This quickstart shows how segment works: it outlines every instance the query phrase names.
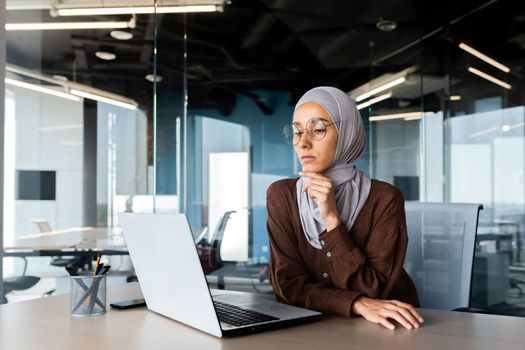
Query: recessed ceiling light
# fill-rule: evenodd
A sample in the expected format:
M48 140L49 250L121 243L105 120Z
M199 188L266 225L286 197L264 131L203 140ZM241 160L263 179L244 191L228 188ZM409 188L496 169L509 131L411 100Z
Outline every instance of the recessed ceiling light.
M459 95L452 95L448 98L452 101L457 101L461 100L461 96Z
M107 60L108 61L116 59L116 55L113 53L105 51L98 51L95 53L96 57L97 57L103 60Z
M52 75L53 78L60 81L67 82L68 80L69 79L65 76L61 75Z
M131 32L118 30L114 30L110 32L111 37L112 37L119 40L128 40L132 38L133 38L133 34Z
M145 79L151 82L154 82L156 80L156 82L161 82L163 79L163 77L159 75L156 75L156 79L155 78L153 74L149 74L147 75L146 75Z
M376 27L380 30L385 32L389 32L394 30L397 28L397 24L395 21L389 20L381 20L376 23Z
M502 126L502 131L506 132L510 130L510 126L506 124Z

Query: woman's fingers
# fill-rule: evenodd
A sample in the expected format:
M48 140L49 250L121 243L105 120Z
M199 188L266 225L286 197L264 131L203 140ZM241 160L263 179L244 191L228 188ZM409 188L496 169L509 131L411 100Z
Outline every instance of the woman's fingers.
M330 189L326 187L316 184L312 184L310 183L303 186L303 191L306 191L310 189L314 189L323 193L327 193L327 195L330 191Z
M303 172L301 172L298 174L304 177L307 177L312 180L312 179L316 179L321 180L330 181L330 179L318 173L305 171Z
M403 315L397 311L393 310L391 310L384 308L380 314L381 316L390 318L396 321L403 326L408 329L412 329L413 327L411 323L403 317Z
M375 323L380 323L387 328L394 329L394 324L390 321L395 321L407 329L419 328L418 319L411 311L411 309L419 315L411 305L391 300L372 299L364 297L356 299L352 311L364 317L368 320Z
M324 202L328 200L328 195L326 192L318 190L319 189L314 188L310 188L308 191L308 194L310 198L316 198Z
M393 324L386 319L388 318L382 317L379 319L379 323L385 327L386 328L392 330L396 329L395 328L394 324Z
M388 321L387 317L382 316L378 313L373 313L369 314L366 314L362 316L369 321L374 323L383 325L385 328L389 329L394 330L395 328L394 324L389 321Z
M331 181L328 181L316 179L317 180L312 180L308 181L304 186L303 184L303 188L306 186L311 185L315 185L323 187L325 187L331 190L333 186Z
M410 311L403 307L393 304L388 305L390 306L385 306L389 309L393 311L396 311L401 314L404 318L406 320L415 328L419 328L419 324L416 318L412 315Z
M424 322L424 320L422 317L412 305L398 301L399 300L391 300L390 302L396 305L404 308L410 312L420 323Z

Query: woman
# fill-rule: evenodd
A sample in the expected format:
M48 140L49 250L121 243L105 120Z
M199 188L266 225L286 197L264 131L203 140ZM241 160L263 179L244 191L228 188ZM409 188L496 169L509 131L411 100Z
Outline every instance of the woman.
M268 228L271 252L270 265L270 277L277 298L283 302L321 311L346 316L361 315L370 321L394 330L393 319L408 329L418 328L423 319L413 307L419 304L414 285L402 267L407 245L407 237L403 196L398 189L386 183L371 179L352 165L365 148L365 134L360 115L355 105L346 93L333 87L317 87L307 92L296 105L292 123L282 134L293 146L302 166L300 179L286 179L272 183L267 192Z

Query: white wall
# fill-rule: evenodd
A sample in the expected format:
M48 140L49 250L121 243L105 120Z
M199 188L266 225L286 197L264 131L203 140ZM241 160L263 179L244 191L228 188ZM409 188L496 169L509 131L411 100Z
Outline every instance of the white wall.
M57 229L82 225L82 190L83 136L83 103L69 100L16 87L8 87L14 93L15 113L15 170L45 170L56 171L56 201L11 200L15 203L15 236L21 236L38 232L38 228L32 221L38 219L47 219L53 229Z

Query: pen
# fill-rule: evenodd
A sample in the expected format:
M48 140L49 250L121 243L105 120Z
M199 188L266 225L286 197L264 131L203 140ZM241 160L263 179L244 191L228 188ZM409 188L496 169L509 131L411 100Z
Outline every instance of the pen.
M96 269L95 274L96 275L102 274L100 272L103 270L104 266L103 262L102 264L101 262Z
M101 275L103 275L107 273L111 267L111 265L107 265L103 267L99 273Z
M75 270L74 268L70 267L65 267L66 271L71 275L69 276L78 276L78 274Z

